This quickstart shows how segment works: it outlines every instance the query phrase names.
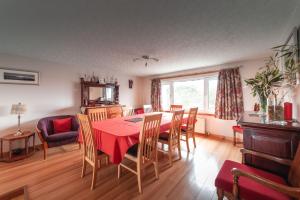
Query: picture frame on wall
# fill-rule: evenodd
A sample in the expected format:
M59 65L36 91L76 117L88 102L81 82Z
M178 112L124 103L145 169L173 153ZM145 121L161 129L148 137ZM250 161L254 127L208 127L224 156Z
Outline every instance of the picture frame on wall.
M300 61L300 50L299 52L300 46L300 39L299 37L300 27L294 27L294 28L288 37L281 51L283 51L290 46L296 46L298 50L297 51L294 61L297 63L299 63ZM285 72L286 69L284 64L285 62L285 57L282 57L280 61L280 64L282 72ZM299 70L297 74L295 74L295 76L297 85L299 85L300 83L300 72Z
M0 84L12 84L31 85L39 85L39 72L34 71L20 70L16 69L0 68Z

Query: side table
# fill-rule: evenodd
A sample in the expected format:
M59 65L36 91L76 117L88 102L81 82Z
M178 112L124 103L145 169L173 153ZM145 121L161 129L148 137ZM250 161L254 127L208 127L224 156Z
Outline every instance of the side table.
M35 132L27 131L23 131L23 134L21 135L17 135L11 134L0 137L0 145L1 155L1 159L0 161L10 162L26 158L34 154L35 150ZM14 156L13 153L12 147L12 143L15 141L19 141L20 140L24 140L25 144L25 150L19 155ZM5 157L3 154L3 144L4 142L8 142L8 146L9 150L8 155L5 159ZM29 147L29 143L31 137L32 139L33 144L32 147Z

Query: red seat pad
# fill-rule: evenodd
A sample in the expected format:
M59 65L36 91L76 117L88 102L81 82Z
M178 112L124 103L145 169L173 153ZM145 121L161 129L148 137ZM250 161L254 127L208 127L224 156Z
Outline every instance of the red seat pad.
M243 133L243 128L242 128L239 126L234 126L232 127L234 131L241 133Z
M233 187L233 176L231 172L232 168L236 168L241 170L267 179L274 182L286 185L285 180L279 176L248 166L232 161L226 160L224 163L215 180L215 186L227 192L232 193ZM240 198L247 200L285 200L292 199L288 197L288 196L253 181L248 178L244 177L239 177L239 194Z

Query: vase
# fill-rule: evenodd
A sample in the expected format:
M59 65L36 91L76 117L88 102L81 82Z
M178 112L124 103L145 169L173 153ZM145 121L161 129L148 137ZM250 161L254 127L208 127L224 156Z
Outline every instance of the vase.
M262 95L260 97L259 95L260 107L260 111L261 111L263 115L265 115L267 110L267 97L266 97Z
M282 104L283 103L278 103L276 98L272 97L269 97L267 101L268 115L268 119L272 121L283 121L284 119L284 108Z

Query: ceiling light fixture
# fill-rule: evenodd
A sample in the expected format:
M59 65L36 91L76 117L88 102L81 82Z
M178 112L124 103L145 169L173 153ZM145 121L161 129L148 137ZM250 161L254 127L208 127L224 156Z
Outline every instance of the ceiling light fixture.
M143 56L136 58L133 59L134 62L141 60L141 61L145 61L145 67L149 66L148 65L148 62L152 60L157 62L160 60L158 58L154 58L147 55L143 55Z

